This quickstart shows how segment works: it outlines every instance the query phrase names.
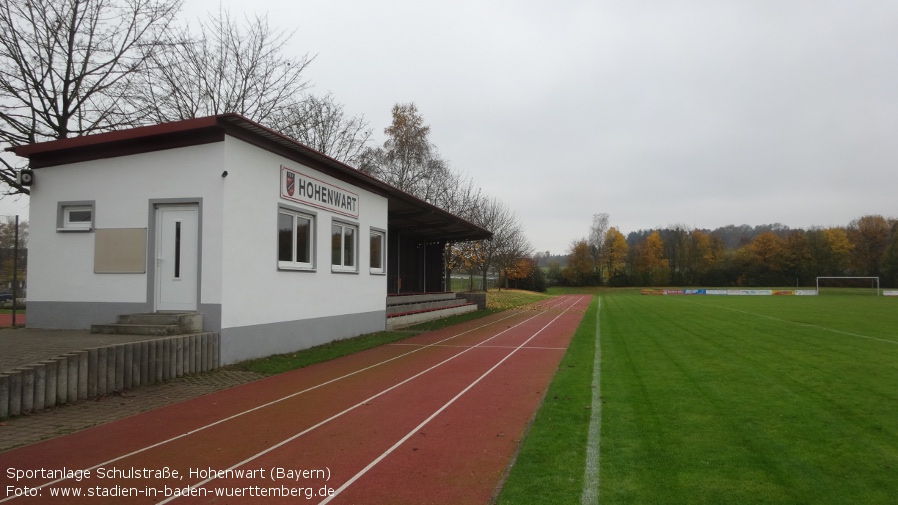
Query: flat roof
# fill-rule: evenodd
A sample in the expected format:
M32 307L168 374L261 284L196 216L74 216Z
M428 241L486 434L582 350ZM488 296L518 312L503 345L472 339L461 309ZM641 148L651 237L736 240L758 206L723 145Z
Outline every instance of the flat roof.
M28 159L32 169L37 169L87 161L224 141L226 134L328 174L333 177L381 195L388 199L388 223L391 230L400 232L403 236L428 241L457 242L492 238L491 232L464 219L411 195L292 139L237 114L224 114L155 125L11 147L6 150Z

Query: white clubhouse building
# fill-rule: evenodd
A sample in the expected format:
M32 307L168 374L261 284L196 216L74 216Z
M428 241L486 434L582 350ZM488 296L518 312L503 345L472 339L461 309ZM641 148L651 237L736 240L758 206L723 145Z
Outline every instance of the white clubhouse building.
M31 186L27 326L38 328L80 329L111 321L119 314L173 311L202 313L204 330L221 334L221 363L284 352L385 329L387 294L446 291L444 257L446 243L490 237L490 232L407 194L241 116L229 114L9 148L30 161L35 183Z

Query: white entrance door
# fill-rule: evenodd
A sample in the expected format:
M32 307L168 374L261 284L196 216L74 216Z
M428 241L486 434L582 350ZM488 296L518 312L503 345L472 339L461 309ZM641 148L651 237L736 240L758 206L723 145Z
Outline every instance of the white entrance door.
M155 303L157 311L194 311L197 307L198 248L198 205L172 205L156 207L156 256Z

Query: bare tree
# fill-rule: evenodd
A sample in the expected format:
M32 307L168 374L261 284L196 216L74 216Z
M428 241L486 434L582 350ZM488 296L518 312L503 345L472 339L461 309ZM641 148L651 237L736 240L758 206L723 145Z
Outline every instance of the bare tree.
M509 273L516 268L523 259L530 258L533 253L533 248L526 236L525 231L517 216L511 213L506 226L495 231L494 240L496 245L495 260L495 265L507 288L508 287Z
M0 143L18 145L115 129L126 120L118 113L121 104L131 94L139 70L165 39L172 21L181 6L181 0L0 0L0 93ZM30 192L16 182L16 166L5 160L1 160L4 166L0 170L0 180L9 186L8 194Z
M459 173L451 171L444 181L442 190L438 192L435 199L432 203L445 210L472 222L479 211L479 207L484 201L481 188L470 178L465 178Z
M440 157L435 145L431 144L428 138L430 127L425 124L414 103L394 105L392 112L392 124L383 131L389 136L383 147L366 150L362 158L359 169L425 201L433 202L446 187L446 181L452 178L447 162Z
M245 18L242 25L226 11L220 11L200 24L199 35L194 35L189 26L180 28L166 51L157 52L147 63L147 70L140 94L133 96L133 102L153 122L162 122L234 112L260 123L269 124L296 103L307 86L303 72L313 59L307 55L297 58L287 57L283 51L293 33L270 29L266 17Z
M347 117L342 104L336 102L332 94L329 93L321 97L308 95L297 103L290 105L273 120L271 127L288 136L333 158L353 166L357 166L372 132L363 116Z
M609 215L606 213L593 214L593 219L588 238L588 245L593 262L593 275L598 279L600 284L603 277L602 267L603 263L602 259L604 238L609 228Z
M487 276L491 269L500 270L497 259L500 255L504 255L511 248L510 244L514 241L515 234L518 233L520 227L516 217L504 203L494 198L484 197L477 207L478 211L472 218L472 222L494 233L492 239L478 241L471 244L471 250L474 261L474 266L482 273L484 290L487 285ZM502 258L504 263L509 258Z

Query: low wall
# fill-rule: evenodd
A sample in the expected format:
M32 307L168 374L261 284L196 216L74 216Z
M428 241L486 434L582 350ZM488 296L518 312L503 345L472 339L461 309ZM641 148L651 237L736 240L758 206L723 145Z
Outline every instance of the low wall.
M89 348L17 368L0 374L0 420L80 400L96 398L116 392L154 384L185 375L212 370L220 365L220 341L218 333L201 333Z
M486 310L487 306L487 294L484 292L461 292L456 294L466 299L470 303L477 303L477 310Z

